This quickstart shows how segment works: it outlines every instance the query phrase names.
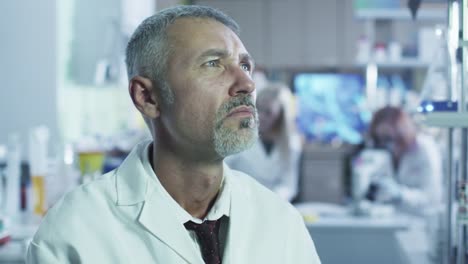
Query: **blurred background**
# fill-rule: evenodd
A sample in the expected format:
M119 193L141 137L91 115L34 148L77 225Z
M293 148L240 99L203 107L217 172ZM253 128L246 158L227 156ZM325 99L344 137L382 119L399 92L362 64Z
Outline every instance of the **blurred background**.
M291 194L287 199L295 205L303 215L323 263L453 263L466 260L466 221L468 217L465 197L468 117L459 102L464 102L464 60L461 10L466 1L438 0L291 0L287 1L273 0L61 0L25 1L5 0L0 2L0 84L0 263L21 263L28 242L44 214L64 193L117 167L136 143L150 137L143 120L132 104L128 94L123 52L131 34L141 21L158 10L175 5L198 4L219 8L234 18L241 26L241 39L255 60L257 68L253 76L259 91L271 83L281 83L289 90L292 101L286 107L292 109L294 126L300 139L298 160ZM401 172L404 161L394 153L395 145L380 145L371 132L371 125L377 111L390 106L407 115L418 134L429 138L433 147L423 160L410 161L420 166L407 174L437 175L429 179L423 177L410 180ZM414 194L414 189L422 192L421 208L425 206L432 210L409 210L403 205L408 193ZM413 157L416 143L406 152ZM422 162L441 164L433 169ZM402 135L388 139L398 141ZM423 166L433 171L423 172ZM385 189L387 196L379 196Z

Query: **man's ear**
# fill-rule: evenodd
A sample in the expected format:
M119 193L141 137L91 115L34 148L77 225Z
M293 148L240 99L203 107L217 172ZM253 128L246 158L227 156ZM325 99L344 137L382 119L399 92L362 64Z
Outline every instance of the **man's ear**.
M134 76L129 82L129 92L133 102L136 107L141 113L149 118L153 119L157 118L160 114L160 107L158 98L157 98L155 90L156 88L151 80L145 77L139 76Z

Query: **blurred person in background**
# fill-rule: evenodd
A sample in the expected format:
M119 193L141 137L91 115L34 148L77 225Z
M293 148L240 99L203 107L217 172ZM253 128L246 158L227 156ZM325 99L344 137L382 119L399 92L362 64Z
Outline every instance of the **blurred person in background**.
M370 194L371 198L381 202L394 204L397 208L412 213L419 215L426 215L436 212L441 209L442 199L442 178L443 174L442 159L441 153L436 143L431 137L419 132L414 122L408 113L397 107L387 106L377 111L373 116L370 126L369 136L374 147L387 150L391 156L391 165L394 171L392 177L382 177L375 180L373 184L373 193Z
M229 157L226 161L231 168L244 172L255 178L259 182L276 193L284 199L291 202L296 196L298 191L299 165L302 148L302 143L300 135L296 129L295 124L295 114L292 94L287 86L281 83L268 83L258 92L257 107L259 118L259 138L252 148L238 154Z

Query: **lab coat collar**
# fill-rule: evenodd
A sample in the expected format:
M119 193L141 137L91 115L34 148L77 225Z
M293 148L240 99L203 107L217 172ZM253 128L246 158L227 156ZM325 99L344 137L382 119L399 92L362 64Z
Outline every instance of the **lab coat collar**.
M116 205L123 206L133 205L144 202L147 191L149 176L145 171L142 160L146 154L146 159L148 159L147 155L148 147L152 141L144 141L135 146L127 157L116 171L116 188L117 198Z

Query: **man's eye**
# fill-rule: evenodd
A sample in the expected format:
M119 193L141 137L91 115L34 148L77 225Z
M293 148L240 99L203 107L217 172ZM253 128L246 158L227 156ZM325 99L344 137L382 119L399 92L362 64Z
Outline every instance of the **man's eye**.
M250 72L252 67L251 66L249 63L243 63L242 65L241 63L241 68L245 71Z
M207 62L206 61L205 66L210 67L215 67L219 66L219 61L217 60L212 60Z

